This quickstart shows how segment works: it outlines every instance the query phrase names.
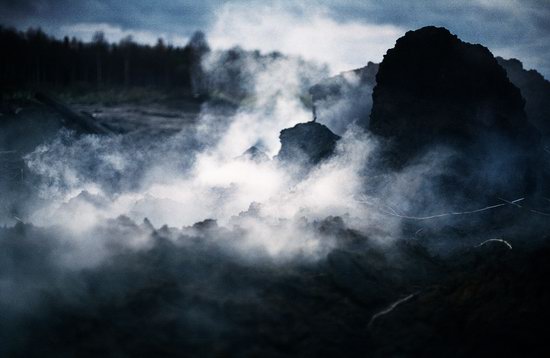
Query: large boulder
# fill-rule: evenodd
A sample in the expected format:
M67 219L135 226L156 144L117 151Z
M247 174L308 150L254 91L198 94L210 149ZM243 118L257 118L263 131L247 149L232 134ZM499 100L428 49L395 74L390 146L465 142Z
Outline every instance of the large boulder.
M523 68L523 64L518 59L504 59L497 56L498 63L506 70L508 77L513 84L520 89L522 95L526 101L525 110L529 120L543 135L547 140L550 136L550 81L546 80L540 73L535 70L527 70Z
M446 152L454 153L445 161L444 186L447 192L461 192L465 190L471 195L482 193L489 195L521 195L533 191L540 181L540 170L541 144L539 132L528 122L524 109L524 101L518 88L511 83L504 70L486 47L464 42L444 28L426 27L407 32L385 56L379 68L373 93L373 105L368 128L371 132L387 140L389 144L383 156L386 164L395 169L402 169L426 155L444 147Z
M282 163L303 166L312 166L330 157L334 152L337 142L341 138L332 132L325 126L319 123L313 122L300 123L291 128L282 130L279 137L281 144L281 148L276 158Z
M372 105L372 91L376 83L376 74L378 70L378 64L372 62L368 62L367 66L355 70L347 71L324 80L313 86L309 90L312 97L313 113L315 120L325 125L331 130L337 134L342 135L350 125L360 120L363 121L368 118Z

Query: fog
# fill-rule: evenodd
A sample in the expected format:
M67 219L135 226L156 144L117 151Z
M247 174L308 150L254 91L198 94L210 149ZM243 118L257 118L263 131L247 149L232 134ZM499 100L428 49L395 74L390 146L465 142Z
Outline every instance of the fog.
M350 64L336 55L323 65L314 57L328 49L312 47L313 60L294 55L294 37L278 36L277 27L295 27L293 17L276 15L266 24L255 41L237 39L247 46L257 46L264 52L235 47L210 51L203 59L199 82L212 96L202 103L196 121L185 125L177 134L154 135L155 122L139 131L122 134L94 135L62 129L43 139L23 157L25 178L14 192L11 186L2 187L19 211L6 210L0 230L0 315L0 339L6 342L0 353L39 355L172 355L187 351L199 355L257 355L267 351L279 356L289 352L359 353L366 337L388 348L376 329L383 316L429 291L428 301L441 294L439 284L456 290L458 271L470 280L477 275L476 267L490 271L504 256L502 249L521 252L513 260L544 237L546 211L518 210L526 201L523 192L509 192L502 199L494 195L520 179L508 164L522 161L516 146L498 135L465 151L444 141L420 150L405 166L391 166L387 161L393 142L370 133L353 121L337 129L341 136L333 153L315 164L278 159L281 131L314 120L310 87ZM235 33L250 34L252 23L244 8L230 8L219 16L212 36L218 48L232 44ZM323 27L339 42L339 32L356 33L353 23L331 31L332 23L321 14L311 14L312 28ZM348 99L331 105L331 119L357 112ZM287 55L259 45L267 36L276 36ZM444 185L449 177L458 176L465 187ZM391 38L398 33L394 27L375 28ZM461 166L474 152L476 161L464 170ZM235 16L244 19L235 29L228 19ZM309 36L311 29L296 27L298 35Z

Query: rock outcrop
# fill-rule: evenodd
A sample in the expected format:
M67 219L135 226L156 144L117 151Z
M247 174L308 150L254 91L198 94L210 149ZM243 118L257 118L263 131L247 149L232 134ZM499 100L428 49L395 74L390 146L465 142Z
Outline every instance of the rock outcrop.
M520 89L522 95L526 102L525 109L529 120L546 138L550 137L550 81L546 80L540 73L535 70L527 70L523 68L523 64L518 59L504 59L497 56L498 63L506 70L508 77L513 84Z
M527 192L532 192L540 181L540 161L541 154L540 133L528 122L524 109L524 102L519 89L510 82L504 70L486 47L464 42L444 28L427 27L407 32L384 57L376 77L377 83L373 92L373 106L368 127L371 132L388 140L389 144L387 152L383 154L387 165L396 169L402 169L426 153L442 146L456 153L445 165L445 186L447 191L466 190L471 194L482 192L490 196L497 193L512 195L522 195Z
M344 72L339 75L326 79L311 87L309 91L312 97L313 107L313 114L316 121L325 125L335 133L341 135L353 123L367 119L372 107L372 91L376 83L376 74L380 65L370 62L364 67L349 71Z
M257 146L255 145L246 150L239 158L242 159L249 160L258 163L265 162L270 160L269 156L261 149Z
M291 128L282 130L279 137L281 142L281 149L276 157L280 162L293 165L308 166L314 165L331 156L334 152L337 142L341 138L332 132L325 126L319 123L312 122L300 123Z

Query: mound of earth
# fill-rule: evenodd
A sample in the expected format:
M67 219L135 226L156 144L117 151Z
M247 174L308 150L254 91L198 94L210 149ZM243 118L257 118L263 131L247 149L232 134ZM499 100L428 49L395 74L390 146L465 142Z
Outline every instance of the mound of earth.
M312 122L300 123L291 128L285 129L280 132L280 136L281 148L276 158L282 163L307 166L314 165L331 156L334 152L337 142L341 138L320 123Z

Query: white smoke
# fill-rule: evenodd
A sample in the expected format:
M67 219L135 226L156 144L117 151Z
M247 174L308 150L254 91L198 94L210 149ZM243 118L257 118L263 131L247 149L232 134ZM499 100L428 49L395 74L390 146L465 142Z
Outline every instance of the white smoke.
M179 134L158 142L153 139L136 139L123 135L111 137L91 136L75 136L64 131L52 141L43 144L25 158L28 168L38 177L37 186L41 200L32 214L24 220L40 226L55 226L64 228L78 238L86 237L110 220L123 216L140 224L146 217L158 228L164 225L179 229L207 219L214 219L227 228L238 227L242 232L243 251L255 248L270 255L306 254L315 256L326 251L327 242L321 242L309 228L309 223L331 216L342 216L350 227L368 231L370 212L355 199L361 192L364 179L360 172L374 145L360 130L350 129L339 142L336 154L303 177L297 177L294 172L274 160L258 161L241 156L251 146L259 147L270 158L276 155L280 147L278 135L281 130L313 119L307 98L307 88L328 75L326 68L297 58L274 54L262 55L236 48L231 50L232 63L228 64L228 51L214 51L205 61L204 67L211 85L227 90L216 95L225 99L235 86L241 86L238 109L221 114L208 106L204 106L196 125L187 127ZM231 68L240 70L238 76L233 79L228 72Z
M227 3L216 14L216 19L207 33L214 48L227 48L237 45L250 49L259 49L263 51L281 51L288 54L298 55L310 60L329 64L333 74L363 66L369 61L380 62L385 53L405 31L397 26L388 24L376 24L354 21L341 22L332 18L324 7L295 4L291 6L282 4L257 6Z

